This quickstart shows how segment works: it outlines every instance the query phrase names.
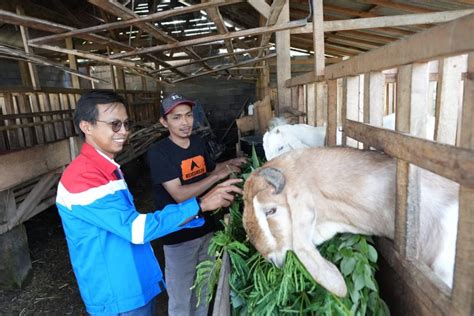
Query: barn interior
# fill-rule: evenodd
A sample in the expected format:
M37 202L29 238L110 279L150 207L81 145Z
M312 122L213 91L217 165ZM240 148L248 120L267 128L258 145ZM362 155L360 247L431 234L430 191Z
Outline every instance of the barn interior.
M71 118L81 94L93 89L114 90L126 99L129 117L136 123L124 151L117 156L118 163L138 174L143 168L143 156L152 143L166 136L166 130L159 122L161 100L172 91L196 101L201 115L195 131L207 140L208 148L216 160L251 153L252 144L262 151L262 137L269 127L268 122L277 115L291 122L326 128L326 146L342 145L363 149L376 148L397 159L397 209L395 240L377 240L380 259L379 285L394 315L472 315L474 291L474 232L474 54L474 2L470 0L410 1L398 0L107 0L13 0L0 2L0 221L0 291L14 287L22 289L0 295L5 305L27 288L32 277L31 242L25 227L48 212L55 212L56 189L62 171L80 151L81 143ZM407 190L416 180L411 175L409 164L414 164L460 184L454 287L449 288L412 257L416 252L416 229L410 223L417 220L417 208ZM383 127L383 116L396 115L393 131ZM27 311L34 315L42 303L53 300L40 300L28 304ZM428 117L432 117L433 131L425 133ZM26 305L21 306L2 312L21 313ZM337 132L342 132L341 145L336 140ZM45 293L41 298L53 297Z

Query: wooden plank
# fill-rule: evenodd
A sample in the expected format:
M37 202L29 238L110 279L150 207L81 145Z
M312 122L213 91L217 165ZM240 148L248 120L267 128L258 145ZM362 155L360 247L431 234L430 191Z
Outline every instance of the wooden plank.
M66 137L69 137L74 135L74 130L72 124L72 115L69 115L65 114L60 118L64 119L63 124L64 132ZM59 97L60 97L60 101L61 109L64 111L71 111L70 107L69 102L68 94L60 94Z
M452 304L450 310L450 314L455 315L472 315L474 312L474 308L473 304L474 300L474 247L474 230L472 229L474 224L474 189L463 186L461 185L459 199L459 207L458 230L456 245L456 254L454 278L454 283L452 293ZM468 75L464 82L464 88L462 118L460 140L460 146L474 151L474 128L473 124L474 118L474 53L468 54Z
M264 17L268 19L270 15L271 11L271 9L269 5L263 0L248 0L248 3L258 12Z
M48 98L49 98L50 106L52 110L62 110L59 98L59 94L58 94L50 93L52 94L47 94ZM64 131L64 127L62 123L63 122L57 121L53 123L54 128L56 137L57 140L65 138ZM53 120L61 120L61 116L59 115L53 115Z
M327 146L331 147L336 146L337 124L337 80L328 80L328 91L327 98L328 96L327 107L328 118L327 121L327 141L326 139Z
M41 117L37 116L37 112L40 112L40 106L39 108L38 98L37 94L33 93L28 93L29 103L31 106L31 110L35 113L31 113L31 115L35 115L33 117L33 122L36 123L41 123ZM44 126L42 125L43 126L35 127L35 132L37 143L37 144L41 144L44 143L45 139L44 134Z
M465 70L466 64L466 58L465 54L460 56L450 57L443 59L440 63L439 76L437 88L436 107L435 140L441 142L452 145L456 145L456 137L458 117L458 110L461 106L461 94L462 74Z
M473 9L469 9L465 10L458 10L428 13L414 14L396 15L379 17L363 18L343 20L325 21L324 26L324 32L332 32L350 30L355 30L379 28L390 27L415 25L422 24L443 23L451 21L473 13ZM312 32L312 23L309 23L303 27L292 29L291 34L303 34Z
M295 86L310 83L318 82L324 80L324 76L316 76L314 72L312 71L313 72L308 72L302 75L291 78L286 80L285 83L285 87L289 88ZM278 68L277 66L277 70L278 72Z
M20 93L17 97L16 99L18 104L18 112L21 113L30 113L31 111L31 107L30 109L29 104L26 96L25 93ZM29 127L25 127L27 128L23 128L23 133L25 141L25 145L26 147L30 147L37 143L37 142L35 138L35 134L33 129ZM20 120L21 124L27 124L31 122L33 120L26 118Z
M76 49L71 49L61 48L61 47L42 44L29 44L31 46L43 49L62 53L70 55L74 55L80 57L97 61L105 63L119 66L126 67L133 69L135 68L135 63L121 60L116 60L102 56L102 55L90 53L85 51L81 51ZM116 55L111 55L114 56Z
M429 171L433 172L466 186L470 188L474 188L474 151L469 149L455 147L407 135L397 132L367 125L347 119L346 122L345 132L348 136L368 144L373 147L383 151L390 156L402 159Z
M6 190L30 179L54 170L60 167L67 165L71 160L69 150L69 140L63 140L58 142L34 147L19 151L8 153L2 156L2 164L0 164L0 174L3 174L0 178L0 191Z
M46 93L38 93L38 95L40 107L43 112L47 112L51 110L48 94ZM44 124L45 136L45 140L46 142L50 142L56 140L55 130L53 124L51 123L49 124ZM49 115L47 116L42 116L43 123L53 119L53 115Z

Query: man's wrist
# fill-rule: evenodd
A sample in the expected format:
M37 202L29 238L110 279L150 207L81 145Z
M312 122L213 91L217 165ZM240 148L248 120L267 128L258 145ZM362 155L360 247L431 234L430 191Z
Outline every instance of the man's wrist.
M201 199L198 197L196 197L196 199L198 206L199 207L198 212L196 216L198 217L202 217L204 213L203 212L201 205Z

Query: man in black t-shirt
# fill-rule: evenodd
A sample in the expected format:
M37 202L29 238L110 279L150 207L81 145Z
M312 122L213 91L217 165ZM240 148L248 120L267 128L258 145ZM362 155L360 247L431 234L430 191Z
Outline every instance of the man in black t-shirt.
M161 106L161 116L160 121L170 132L170 136L150 146L148 153L155 203L158 208L165 205L182 201L194 196L201 196L219 181L228 177L231 172L240 172L239 166L245 162L245 158L232 159L225 162L216 164L210 156L202 139L196 135L192 135L193 117L192 107L194 102L186 99L174 93L164 99ZM207 315L207 307L205 303L205 290L202 294L200 307L196 308L197 299L190 288L194 282L197 263L210 258L207 253L209 241L214 230L213 220L206 215L206 220L203 226L191 229L184 229L176 233L170 234L162 238L165 257L165 278L167 283L169 300L168 307L168 315Z

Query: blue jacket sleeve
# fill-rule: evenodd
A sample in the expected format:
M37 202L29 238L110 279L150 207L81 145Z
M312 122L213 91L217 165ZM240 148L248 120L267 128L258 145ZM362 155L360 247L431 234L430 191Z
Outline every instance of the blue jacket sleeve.
M60 213L63 220L70 221L67 223L70 227L75 218L81 220L97 227L115 234L136 244L141 244L163 236L181 229L201 226L205 223L203 218L197 218L192 220L184 225L178 226L186 220L198 214L199 206L195 197L181 203L168 205L162 210L158 210L152 213L145 214L141 214L137 212L130 195L127 189L115 191L114 193L106 195L89 203L81 199L74 200L74 199L61 198L62 192L58 189L57 205Z

